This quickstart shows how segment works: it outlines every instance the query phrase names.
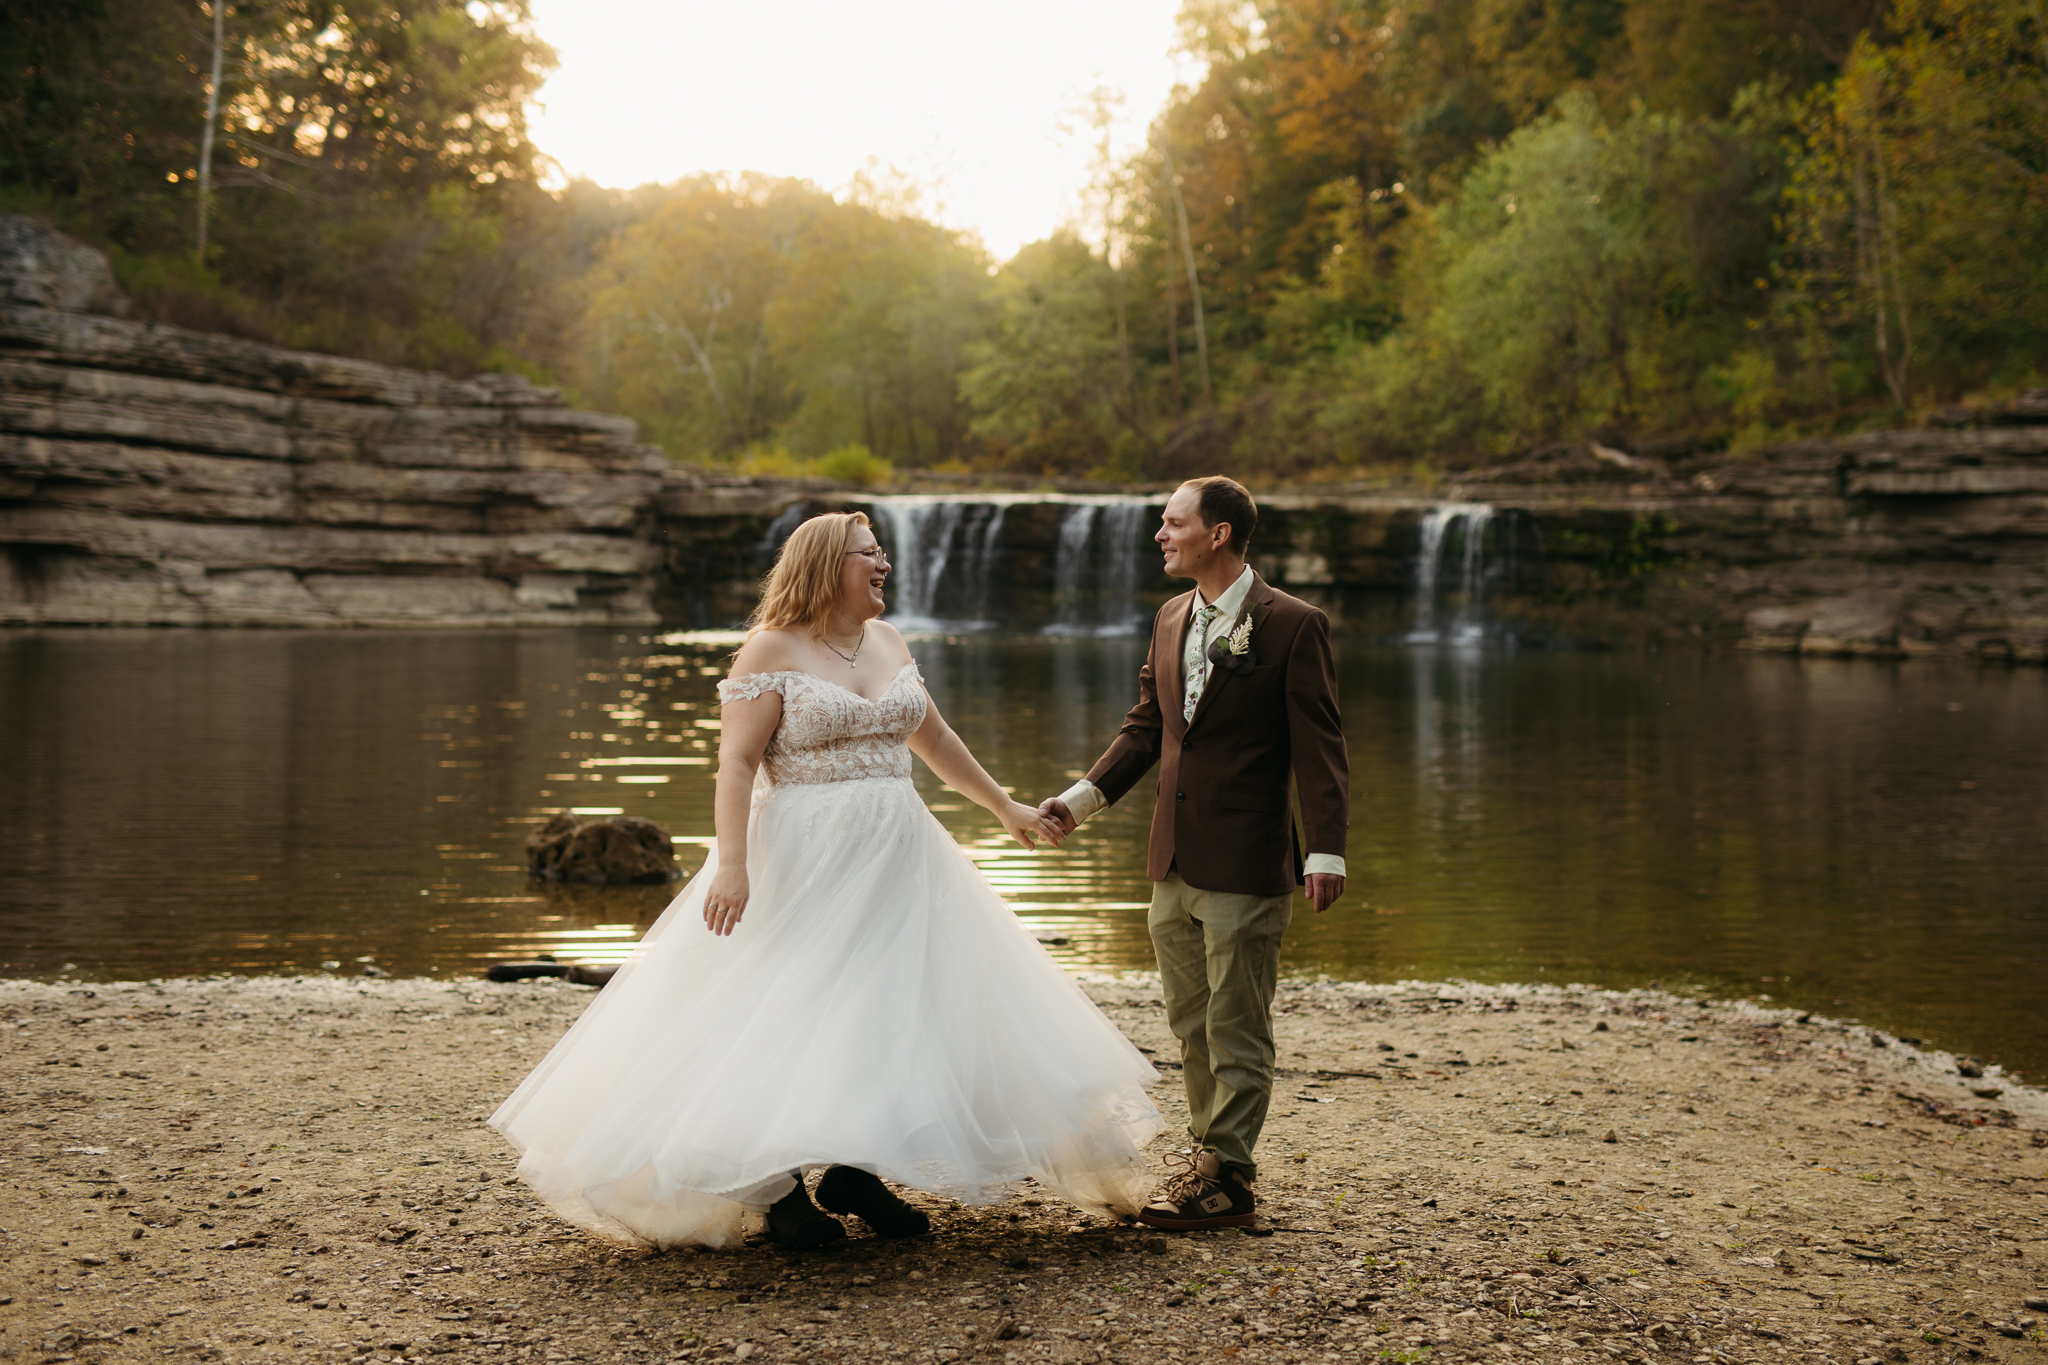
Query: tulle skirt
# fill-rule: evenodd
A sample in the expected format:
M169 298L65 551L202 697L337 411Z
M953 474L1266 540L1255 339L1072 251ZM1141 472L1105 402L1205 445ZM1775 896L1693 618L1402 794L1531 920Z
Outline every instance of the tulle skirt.
M758 1221L758 1214L792 1188L792 1171L840 1163L965 1203L986 1203L1026 1176L1089 1211L1134 1215L1149 1192L1142 1148L1163 1126L1145 1091L1158 1074L1033 939L902 777L774 787L754 805L748 830L750 902L734 934L716 938L702 923L703 894L716 870L716 853L658 920L608 986L489 1121L522 1151L519 1175L565 1219L605 1236L640 1245L733 1245Z

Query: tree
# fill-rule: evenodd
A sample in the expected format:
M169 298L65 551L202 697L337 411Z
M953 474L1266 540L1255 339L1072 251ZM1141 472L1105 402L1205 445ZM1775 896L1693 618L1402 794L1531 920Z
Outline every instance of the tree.
M1870 381L1881 382L1893 405L1905 406L1919 386L1953 394L1970 383L2011 382L2037 373L2048 356L2048 329L2037 303L2048 286L2048 17L2033 0L1899 0L1890 43L1869 36L1858 42L1844 72L1811 103L1801 156L1789 200L1795 308L1820 341L1811 354L1826 373L1811 382L1833 399L1851 398Z
M968 433L955 382L967 343L982 330L987 276L980 252L936 225L838 200L803 182L745 175L734 180L702 176L668 188L653 212L621 233L593 275L582 373L593 396L639 418L678 454L730 457L756 445L785 443L808 455L858 442L883 459L915 465L957 458Z
M1139 425L1123 398L1109 268L1075 234L1063 233L1024 248L997 276L995 292L998 308L991 336L969 350L969 366L960 377L961 391L979 413L974 431L1001 444L1011 464L1027 469L1079 473L1109 458L1111 424Z

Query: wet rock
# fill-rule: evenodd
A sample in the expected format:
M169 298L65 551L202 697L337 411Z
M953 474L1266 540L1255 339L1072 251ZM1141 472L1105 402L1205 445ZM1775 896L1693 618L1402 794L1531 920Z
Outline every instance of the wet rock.
M1957 1071L1960 1076L1967 1078L1981 1078L1983 1074L1982 1066L1973 1059L1962 1059L1957 1066Z
M92 311L125 312L125 302L117 293L106 256L63 234L42 220L13 215L0 215L0 301L73 312Z
M669 835L652 821L628 816L589 818L564 811L532 833L526 842L529 876L545 880L592 885L648 885L680 878Z
M526 980L550 978L562 979L575 984L602 988L610 982L617 969L615 965L597 965L562 963L547 955L531 961L494 964L485 970L485 979L496 983L508 983Z
M1802 654L1841 655L1896 653L1904 595L1896 591L1872 590L1819 600L1812 605L1812 619L1799 648Z
M1810 609L1773 607L1751 610L1745 617L1746 632L1742 642L1744 647L1761 652L1797 652L1812 620Z
M517 962L492 964L485 972L485 980L497 983L509 983L532 979L565 978L570 970L570 964L559 962L550 955L545 954L533 960Z

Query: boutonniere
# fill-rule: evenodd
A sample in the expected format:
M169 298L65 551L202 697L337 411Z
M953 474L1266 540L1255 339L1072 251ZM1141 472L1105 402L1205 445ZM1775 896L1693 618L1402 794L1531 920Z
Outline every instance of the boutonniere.
M1207 658L1213 667L1241 675L1250 673L1257 663L1249 650L1253 624L1249 611L1228 635L1212 643L1207 653Z

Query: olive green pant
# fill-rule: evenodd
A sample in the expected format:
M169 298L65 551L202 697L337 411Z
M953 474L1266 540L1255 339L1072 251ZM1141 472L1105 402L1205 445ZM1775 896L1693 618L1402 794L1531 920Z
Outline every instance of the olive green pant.
M1254 1149L1270 1105L1276 1055L1271 1014L1282 937L1292 915L1292 895L1269 897L1206 891L1188 886L1176 870L1155 885L1147 920L1161 974L1169 1026L1180 1042L1192 1137L1223 1164L1255 1177Z

